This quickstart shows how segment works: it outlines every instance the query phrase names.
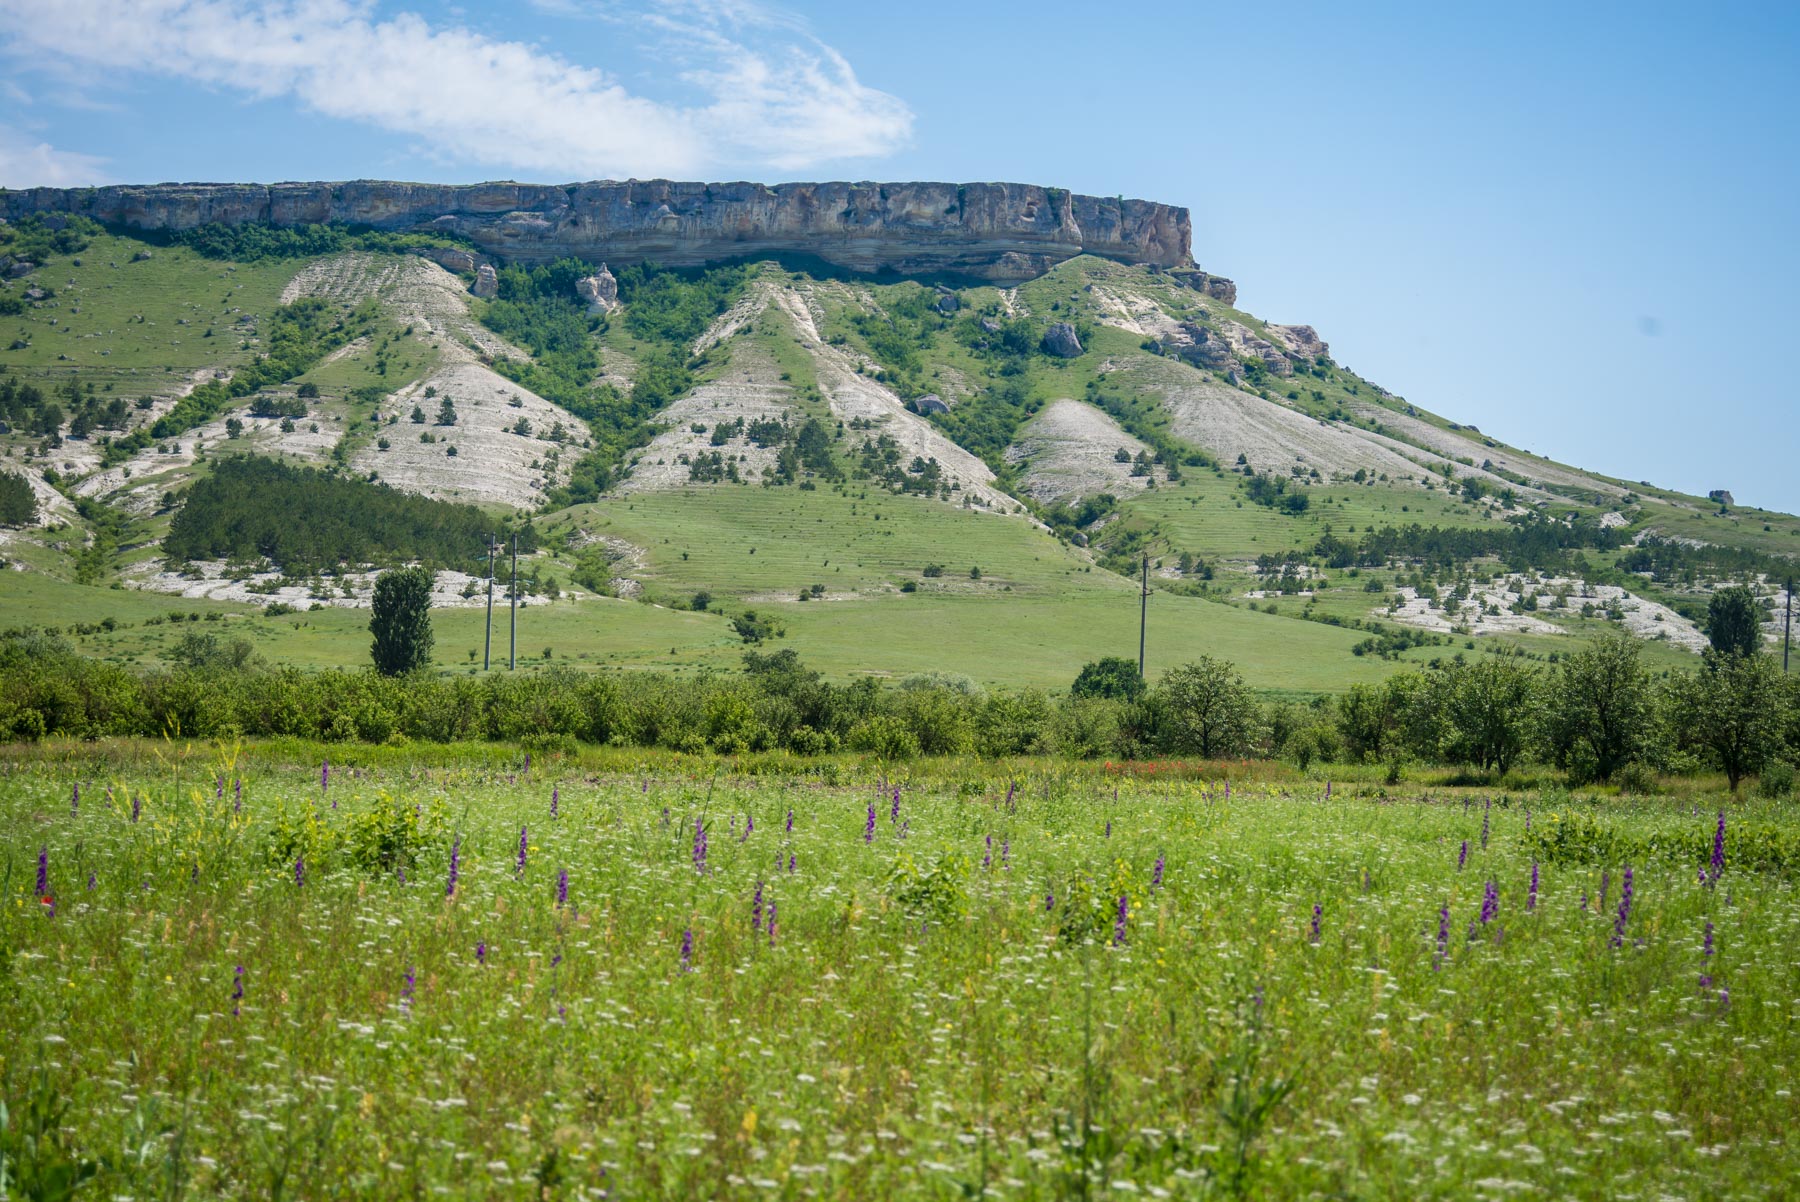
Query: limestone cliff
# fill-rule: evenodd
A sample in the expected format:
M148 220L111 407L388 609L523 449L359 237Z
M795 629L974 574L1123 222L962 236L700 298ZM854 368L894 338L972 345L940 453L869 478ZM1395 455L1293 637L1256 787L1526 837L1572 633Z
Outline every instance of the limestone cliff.
M337 222L389 230L437 231L466 237L497 261L531 263L572 256L595 262L653 261L673 267L780 253L810 254L851 271L946 272L1005 282L1030 278L1079 253L1162 267L1189 266L1191 231L1187 209L1152 202L1098 197L1016 183L798 183L769 186L752 183L690 183L659 180L542 185L501 182L467 185L437 185L373 181L334 183L122 185L79 189L0 190L0 217L66 211L130 229L178 231L209 223L294 225Z

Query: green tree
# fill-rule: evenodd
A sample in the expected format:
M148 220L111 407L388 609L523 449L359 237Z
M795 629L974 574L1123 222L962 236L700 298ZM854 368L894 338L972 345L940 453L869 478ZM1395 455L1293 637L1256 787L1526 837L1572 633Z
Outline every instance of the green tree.
M374 637L371 650L374 667L383 675L396 676L427 667L434 640L430 617L431 594L435 573L422 566L382 572L376 580L370 629Z
M1135 662L1122 657L1110 656L1085 664L1070 688L1074 697L1135 700L1143 695L1146 687Z
M1649 676L1641 662L1641 642L1620 630L1599 638L1585 649L1565 657L1559 670L1548 679L1545 730L1554 762L1581 777L1609 780L1619 768L1636 758L1646 745L1654 717Z
M15 526L25 526L36 522L37 510L35 494L28 481L16 472L0 470L0 525Z
M1437 674L1425 702L1436 709L1442 720L1438 744L1441 755L1454 762L1472 763L1484 770L1504 775L1522 753L1533 730L1537 695L1537 671L1506 658L1485 657L1477 664L1457 663Z
M1254 697L1234 664L1203 655L1199 660L1168 670L1160 683L1166 734L1172 751L1197 754L1204 759L1243 755L1248 749L1260 724L1260 710Z
M1345 752L1353 761L1379 762L1392 750L1400 735L1406 697L1404 682L1397 677L1379 684L1357 684L1337 699L1335 724ZM1408 674L1416 682L1416 674Z
M1761 649L1761 630L1762 614L1755 594L1749 587L1740 585L1721 589L1713 594L1708 604L1706 631L1713 650L1722 655L1753 655Z
M1743 778L1762 769L1780 750L1783 735L1781 705L1784 684L1772 658L1759 654L1708 654L1705 668L1673 680L1668 693L1668 718L1677 741L1726 773L1731 790L1736 791Z

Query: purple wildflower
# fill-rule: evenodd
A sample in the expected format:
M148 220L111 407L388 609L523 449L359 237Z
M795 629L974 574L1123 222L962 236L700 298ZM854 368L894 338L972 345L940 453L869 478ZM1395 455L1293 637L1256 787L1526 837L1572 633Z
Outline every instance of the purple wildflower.
M94 891L97 881L95 873L91 870L87 880L87 891Z
M1009 813L1015 812L1014 799L1016 788L1016 781L1009 780L1008 788L1005 799L1005 804Z
M41 898L49 895L47 846L41 845L37 865L36 894Z
M522 875L526 868L528 849L528 828L522 824L520 835L516 867L516 873Z
M982 863L983 870L991 870L992 860L992 838L991 833L985 836L985 843L986 849Z
M1486 803L1480 839L1481 847L1485 850L1488 844L1490 832L1490 821L1492 800L1490 796Z
M685 972L692 970L692 966L694 943L693 933L691 928L684 929L680 953L680 960L681 970Z
M903 819L898 834L898 838L903 839L907 838L909 831L910 819Z
M1726 817L1722 809L1718 813L1710 864L1710 881L1715 884L1724 869L1725 861Z
M1105 837L1110 839L1113 827L1113 823L1110 817L1107 821L1105 829Z
M1597 911L1605 908L1610 885L1610 870L1606 868L1603 872L1597 900Z
M1440 908L1436 952L1433 963L1434 971L1441 969L1442 964L1447 955L1450 923L1450 911L1447 903Z
M753 813L747 813L746 818L746 823L743 838L745 841L755 830Z
M790 852L788 858L787 871L791 874L796 871L796 858L794 853Z
M305 872L303 855L297 855L294 866L294 877L296 887L303 887L304 883Z
M1003 837L1001 853L1001 866L1003 870L1009 870L1010 842L1009 837Z
M1151 884L1151 890L1153 894L1160 889L1163 879L1165 864L1165 857L1160 853L1153 867L1153 876Z
M416 980L414 969L409 966L406 973L400 1000L403 1013L409 1013L415 990Z
M330 766L327 756L322 762L321 775L321 787L322 791L328 790L330 774Z
M752 927L753 931L761 931L764 896L764 883L760 878L756 884L751 907Z
M895 785L892 791L892 800L890 810L890 823L899 820L901 798L901 786Z
M1465 868L1469 850L1469 844L1467 840L1463 840L1460 848L1458 860L1458 871L1460 872Z
M870 844L874 841L876 822L876 807L872 804L868 806L867 817L864 834L864 840L866 844Z
M553 821L557 819L559 815L559 787L553 784L552 796L550 806L550 817Z
M1619 908L1615 922L1612 944L1615 948L1622 946L1630 915L1633 899L1633 871L1628 865L1624 871Z
M1121 893L1118 903L1113 942L1114 946L1123 946L1126 940L1126 932L1129 913L1129 904L1128 895Z
M1540 880L1538 862L1534 860L1532 867L1531 879L1526 906L1527 912L1535 910L1539 890Z
M453 845L449 865L446 890L446 898L454 897L458 880L460 863L460 834L453 839Z
M142 800L140 795L132 794L132 801L130 822L136 823L140 820Z
M774 944L776 936L777 922L777 905L772 899L768 904L767 919L767 932L770 944Z
M1531 810L1527 808L1524 815L1524 828L1526 833L1530 833L1531 829Z
M1315 903L1313 910L1310 936L1311 942L1316 943L1320 942L1322 918L1322 903Z
M531 754L526 751L524 759L524 767L523 769L526 774L529 774L531 767Z
M1498 894L1497 883L1490 879L1485 886L1483 901L1480 913L1480 922L1485 925L1494 921L1498 913Z
M557 889L557 899L556 904L559 909L566 907L568 899L568 888L569 880L566 868L559 870Z
M794 813L791 807L787 810L786 819L786 833L791 835L794 827Z
M240 1004L245 994L245 988L244 984L245 970L241 964L235 967L235 987L232 995L233 1005L232 1013L234 1018L240 1016Z
M707 846L707 837L705 828L702 818L697 816L695 820L692 854L693 863L697 872L702 873L706 872Z
M71 816L78 814L80 795L80 789L78 781L73 784L71 799Z
M487 946L485 941L478 941L476 952L476 957L479 965L485 965L485 961L487 953Z
M1046 912L1053 910L1055 903L1054 884L1048 884L1046 890L1044 906Z

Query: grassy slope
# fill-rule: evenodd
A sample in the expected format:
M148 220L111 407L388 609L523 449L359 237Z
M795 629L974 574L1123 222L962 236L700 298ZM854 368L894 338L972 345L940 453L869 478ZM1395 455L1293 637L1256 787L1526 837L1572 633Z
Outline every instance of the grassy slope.
M1087 658L1136 651L1135 587L1028 525L856 487L839 492L716 486L616 499L545 518L624 538L643 548L650 563L641 576L653 601L681 602L703 587L733 611L754 606L778 611L791 628L787 643L833 676L949 669L983 680L1062 687ZM0 335L30 336L30 349L0 353L0 366L47 385L74 371L126 396L180 386L200 367L228 368L252 353L227 333L241 313L267 314L300 261L237 265L207 261L181 248L155 248L149 261L131 262L141 243L108 237L39 274L60 292L55 307L0 322ZM1244 502L1235 477L1193 468L1182 482L1129 498L1108 537L1141 530L1159 557L1186 551L1217 565L1217 595L1239 595L1253 584L1247 564L1262 552L1304 551L1329 527L1343 536L1385 523L1480 524L1492 517L1440 490L1342 484L1312 489L1313 509L1296 519ZM91 638L97 652L151 663L177 633L140 624L145 616L188 607L233 615L219 630L245 631L272 661L351 666L364 662L366 615L340 610L270 621L239 607L76 586L13 571L0 578L12 623L64 625L112 616L129 627ZM1258 687L1286 691L1336 690L1395 667L1349 655L1362 633L1293 619L1309 604L1301 598L1273 598L1280 615L1160 593L1152 602L1151 668L1207 652L1238 660ZM553 661L613 666L735 667L741 646L722 618L642 605L565 602L526 610L521 640L535 668L548 644ZM1016 302L1044 320L1093 318L1085 282L1135 290L1181 316L1228 317L1260 330L1260 320L1120 265L1078 259L1017 290ZM305 376L324 392L314 414L341 432L355 416L340 398L365 384L392 388L429 372L436 356L388 322L373 339ZM1800 545L1800 520L1744 510L1721 516L1703 501L1635 484L1642 498L1634 518L1667 534L1786 552ZM1107 387L1106 364L1140 352L1136 335L1096 324L1086 354L1069 363L1033 356L1024 382L1037 403ZM1338 368L1324 377L1269 382L1270 398L1319 414L1351 401L1400 405ZM801 393L816 380L785 316L769 310L743 333ZM927 384L989 385L993 365L941 332L921 352ZM887 305L918 284L819 289L823 334L858 343L846 306L858 290ZM445 611L439 615L439 663L462 668L481 637L477 611ZM1310 607L1341 619L1366 617L1379 600L1342 572ZM79 524L55 537L64 550L12 543L6 557L66 577ZM167 517L134 526L121 562L150 556ZM1166 430L1166 417L1148 396L1136 408L1147 429ZM628 356L645 354L615 321L605 341ZM1000 291L979 287L962 293L966 307L999 306ZM1538 654L1567 646L1566 639L1505 637ZM796 592L815 583L843 598L799 604ZM1658 646L1652 657L1665 667L1687 659ZM720 373L729 357L715 352L701 379ZM376 368L379 342L391 341L385 374ZM946 564L942 580L919 577L930 562ZM1415 662L1446 652L1431 647L1406 653ZM922 591L902 595L897 586L910 578ZM545 568L567 579L566 559Z

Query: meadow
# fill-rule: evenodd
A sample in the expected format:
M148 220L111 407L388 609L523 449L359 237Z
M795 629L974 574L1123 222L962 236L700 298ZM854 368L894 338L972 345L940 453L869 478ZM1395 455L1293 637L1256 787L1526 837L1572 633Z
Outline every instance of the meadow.
M1795 1179L1796 925L1791 871L1757 842L1793 818L1791 802L1723 801L1699 781L1678 797L1602 797L1378 785L1379 769L1294 771L1278 765L925 760L897 768L866 759L705 758L593 748L568 758L493 746L433 748L160 742L14 746L0 760L0 1093L8 1107L0 1154L16 1195L74 1180L80 1197L1344 1197L1767 1198Z

